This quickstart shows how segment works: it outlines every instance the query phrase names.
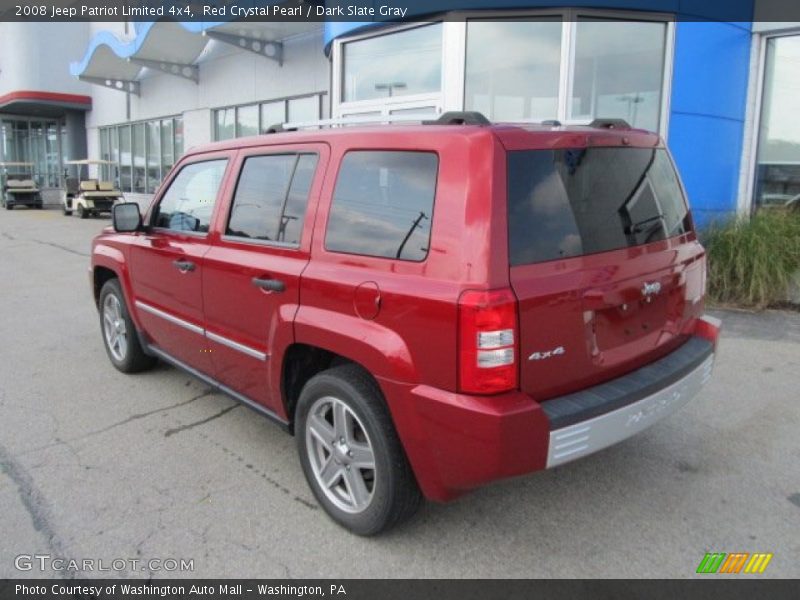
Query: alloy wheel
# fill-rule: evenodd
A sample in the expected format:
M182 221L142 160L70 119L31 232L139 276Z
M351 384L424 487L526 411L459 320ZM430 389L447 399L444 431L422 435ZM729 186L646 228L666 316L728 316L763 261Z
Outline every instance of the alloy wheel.
M376 479L374 450L368 434L361 421L351 408L340 399L330 396L325 396L316 400L309 411L305 425L306 447L310 464L316 480L326 497L338 508L349 513L360 513L366 509L374 496Z

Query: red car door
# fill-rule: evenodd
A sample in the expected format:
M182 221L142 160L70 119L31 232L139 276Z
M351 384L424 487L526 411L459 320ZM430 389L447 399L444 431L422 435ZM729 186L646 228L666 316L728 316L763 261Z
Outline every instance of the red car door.
M300 276L308 262L314 213L328 155L328 148L320 143L247 149L240 152L235 167L238 179L228 201L216 219L213 245L204 258L203 295L207 340L219 382L280 416L285 417L280 400L281 355L293 341L293 320L299 304Z
M191 160L183 164L165 187L165 191L153 206L146 219L148 226L131 247L129 261L133 283L134 308L147 337L155 349L192 368L208 374L212 373L212 365L204 334L204 322L202 304L203 259L209 248L209 231L212 216L229 160L229 156L217 154Z

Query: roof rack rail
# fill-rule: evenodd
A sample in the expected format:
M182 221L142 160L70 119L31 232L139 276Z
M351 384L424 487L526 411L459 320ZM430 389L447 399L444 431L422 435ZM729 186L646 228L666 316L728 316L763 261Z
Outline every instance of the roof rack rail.
M491 121L478 111L448 111L439 116L437 119L421 121L424 125L429 125L435 124L440 125L444 124L449 125L490 125Z
M426 117L423 115L375 115L373 116L349 116L309 121L304 121L281 123L275 124L267 128L263 133L274 133L290 131L295 131L299 129L316 128L360 124L408 122L419 123Z
M310 121L279 123L271 125L262 132L266 134L294 131L301 129L363 124L400 123L421 123L426 125L435 124L440 125L444 124L461 125L486 125L492 123L482 114L475 111L449 111L434 119L427 119L427 115L385 115L363 116L350 116Z
M631 125L623 119L615 118L595 118L588 126L592 128L613 129L619 129L626 130L632 129Z

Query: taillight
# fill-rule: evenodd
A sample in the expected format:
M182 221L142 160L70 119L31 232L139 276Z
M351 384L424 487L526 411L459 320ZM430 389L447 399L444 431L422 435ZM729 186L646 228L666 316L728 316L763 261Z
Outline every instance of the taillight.
M471 290L463 292L459 300L459 390L464 393L491 394L508 391L516 388L518 384L517 351L518 332L516 298L510 289L483 291Z

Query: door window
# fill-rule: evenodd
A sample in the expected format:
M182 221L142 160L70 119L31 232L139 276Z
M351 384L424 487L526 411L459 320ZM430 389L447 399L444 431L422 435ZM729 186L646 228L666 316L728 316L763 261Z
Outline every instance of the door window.
M227 158L191 164L183 167L171 184L157 208L152 222L155 227L172 230L204 233L208 231L215 203L227 163Z
M318 158L316 154L279 154L246 158L236 189L226 234L230 236L256 240L277 242L299 246L308 198Z

